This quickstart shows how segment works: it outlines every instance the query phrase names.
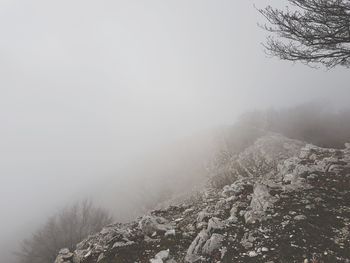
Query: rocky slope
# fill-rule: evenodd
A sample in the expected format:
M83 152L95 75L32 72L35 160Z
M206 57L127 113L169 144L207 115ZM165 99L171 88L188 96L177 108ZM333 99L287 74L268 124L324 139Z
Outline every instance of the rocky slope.
M258 139L254 144L238 155L228 157L216 167L217 171L208 187L196 193L189 199L179 204L156 210L129 224L115 224L105 227L101 232L89 237L78 244L75 251L61 250L55 263L104 263L151 262L155 263L196 262L262 262L266 263L291 262L350 262L350 143L343 150L327 149L305 144L299 141L291 140L276 134L271 134Z

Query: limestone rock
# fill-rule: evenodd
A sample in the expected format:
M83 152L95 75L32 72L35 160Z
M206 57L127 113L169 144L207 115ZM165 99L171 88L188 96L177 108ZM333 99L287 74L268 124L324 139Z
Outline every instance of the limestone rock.
M210 255L214 252L213 251L217 250L222 247L222 244L224 240L224 236L220 234L214 233L206 242L203 247L203 254L207 254Z
M139 225L139 227L144 234L147 235L151 235L155 232L165 232L172 229L173 227L169 224L168 224L167 220L161 217L149 216L145 216L140 220Z
M223 166L219 167L221 174L225 174L225 184L215 189L209 185L195 193L193 197L178 204L151 211L140 219L129 223L119 223L107 226L100 232L88 237L78 244L75 251L61 250L54 263L98 263L114 262L129 263L139 262L168 263L185 262L190 263L219 262L271 262L303 262L305 258L334 263L350 262L349 242L350 238L350 148L342 149L330 149L309 145L274 134L269 134L260 138L253 144L237 155L228 157Z
M74 255L73 253L68 250L70 249L65 248L63 249L61 249L58 254L57 259L56 257L55 263L71 263Z
M254 190L250 206L251 210L246 213L245 216L245 222L248 223L253 223L258 220L262 221L266 219L264 216L266 211L269 209L273 208L274 203L278 200L278 199L270 194L270 187L266 185L258 183L254 186Z
M193 241L187 251L186 258L185 256L185 261L191 263L198 262L201 258L202 249L206 242L209 238L209 236L207 232L207 230L202 230Z

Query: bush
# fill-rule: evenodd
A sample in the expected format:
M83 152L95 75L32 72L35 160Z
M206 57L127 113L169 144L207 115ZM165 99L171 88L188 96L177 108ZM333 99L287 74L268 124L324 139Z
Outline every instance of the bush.
M61 210L56 215L49 218L45 224L33 234L31 238L27 239L22 242L20 251L17 253L20 263L47 263L54 262L58 252L62 248L69 248L71 251L75 249L75 245L78 243L90 234L100 231L104 226L111 223L112 219L108 212L101 208L96 207L89 201L83 201Z

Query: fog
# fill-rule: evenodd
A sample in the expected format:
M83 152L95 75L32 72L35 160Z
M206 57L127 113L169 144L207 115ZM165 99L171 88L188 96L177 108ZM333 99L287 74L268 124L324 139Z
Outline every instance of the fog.
M134 216L132 212L125 214L129 204L126 197L139 194L131 192L142 174L142 180L152 177L152 167L157 164L157 155L171 160L156 172L157 176L170 167L175 167L181 161L171 159L179 153L192 151L187 142L196 137L195 144L211 150L210 142L203 143L197 134L206 134L218 127L233 124L240 114L248 110L273 107L286 107L313 100L323 99L338 105L347 105L350 97L348 69L339 68L328 71L312 69L301 64L292 64L267 57L262 46L266 33L256 24L263 21L254 7L254 1L159 0L139 1L128 0L122 1L40 1L0 0L0 124L0 209L0 252L3 262L13 262L12 252L18 241L27 236L59 208L74 200L89 197L106 206L115 214L116 219L125 220ZM164 156L165 149L174 149L175 144L182 149L174 150L177 154ZM255 5L281 4L281 1L259 1ZM210 153L196 148L190 155ZM181 141L185 146L178 146Z

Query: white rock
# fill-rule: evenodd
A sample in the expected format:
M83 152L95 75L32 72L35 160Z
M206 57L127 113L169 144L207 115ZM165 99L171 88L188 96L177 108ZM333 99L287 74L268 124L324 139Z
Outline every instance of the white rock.
M206 218L210 217L211 214L209 213L204 209L203 211L199 212L196 220L198 223L201 222L203 222Z
M70 252L68 248L64 248L60 250L59 253L59 254L64 255L70 253Z
M201 255L200 255L202 248L206 242L209 238L209 236L206 230L203 229L192 242L190 246L187 251L186 257L185 258L185 262L191 262L189 263L195 262L199 262L197 261L201 259Z
M169 249L161 251L155 255L155 258L158 258L164 260L168 258L169 256Z
M149 235L154 234L152 233L160 231L165 232L173 228L170 224L167 224L167 220L161 217L149 216L144 216L139 222L139 227L142 231L144 234Z
M206 241L205 245L204 245L202 250L204 254L206 254L210 255L216 250L220 248L224 240L224 236L220 234L214 233L210 238L210 239Z
M262 247L261 250L263 252L268 252L270 250L266 247Z
M191 213L195 210L191 208L187 209L182 213L186 215Z
M231 186L227 185L223 187L222 196L227 197L228 197L234 194L234 190Z
M163 260L158 258L152 258L154 259L150 259L150 263L163 263Z
M105 259L104 254L105 253L101 253L98 258L97 261L97 263L98 263L104 260Z
M238 222L238 218L235 216L231 216L226 220L230 223L237 223Z
M258 256L258 253L254 251L250 251L248 254L249 257L254 257Z
M267 219L264 217L267 209L272 208L274 204L278 199L270 194L269 192L270 188L266 185L261 184L257 183L254 188L254 190L250 206L251 210L247 211L244 216L245 218L245 222L248 223L253 223L258 220L263 221L261 220Z
M172 229L165 232L165 237L174 236L175 236L176 232L175 233L175 229Z
M298 221L305 220L308 218L304 215L298 215L293 218Z
M210 219L208 223L208 230L209 232L217 230L222 230L225 226L225 224L218 218L214 217Z
M125 242L116 242L114 243L112 248L116 248L129 246L134 244L136 242L132 241L127 241Z

